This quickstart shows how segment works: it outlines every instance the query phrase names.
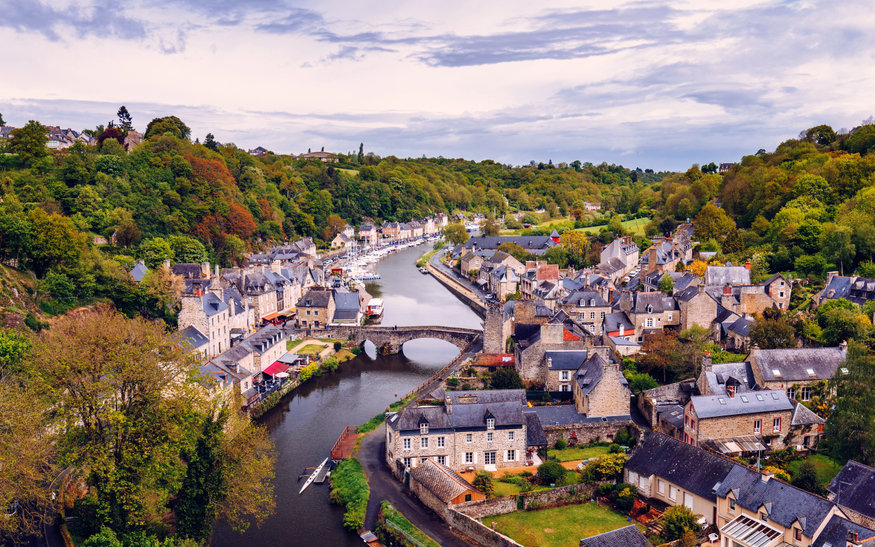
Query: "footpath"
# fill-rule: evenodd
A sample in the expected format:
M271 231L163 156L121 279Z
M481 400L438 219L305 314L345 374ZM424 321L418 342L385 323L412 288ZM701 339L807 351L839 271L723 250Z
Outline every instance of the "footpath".
M434 278L464 302L473 308L481 316L485 314L486 306L485 302L486 300L485 296L482 292L458 278L452 270L440 262L440 258L446 251L442 251L433 256L426 266L427 269Z

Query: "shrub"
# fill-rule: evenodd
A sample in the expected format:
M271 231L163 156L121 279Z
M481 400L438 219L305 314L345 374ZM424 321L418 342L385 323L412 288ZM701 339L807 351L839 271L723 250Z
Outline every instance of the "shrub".
M615 443L613 443L609 445L608 450L609 454L613 454L622 453L623 451L619 445Z
M302 383L308 380L312 377L320 375L319 367L318 363L314 362L306 366L301 370L299 374L299 378Z
M626 454L610 454L591 460L582 471L582 477L585 481L590 482L605 480L617 480L621 477L626 458Z
M361 347L355 346L357 347L355 347L351 349L351 353L356 356L360 356L361 355L363 351Z
M796 472L793 476L791 484L797 487L808 491L818 495L825 495L825 490L819 481L814 463L810 460L806 459L799 466Z
M668 508L663 515L663 537L670 542L680 538L687 532L694 532L698 530L699 526L697 522L699 515L694 514L691 509L683 505L677 505Z
M335 341L333 345L334 350L339 352L342 347L342 343L339 341Z
M521 378L515 368L508 367L497 369L491 376L490 383L491 389L522 389L524 386Z
M467 391L472 390L473 388L471 384L467 382L466 382L462 384L462 390Z
M369 487L360 461L356 458L349 458L341 462L331 475L331 488L330 498L332 502L345 505L344 525L347 529L356 530L363 526L369 495Z
M336 357L330 357L325 360L323 367L327 371L331 372L335 371L338 367L340 363Z
M448 386L453 387L455 387L459 386L460 382L459 378L455 377L449 377L446 382Z
M634 446L637 442L635 438L628 430L624 428L619 430L615 436L614 441L618 444L624 446L630 447Z
M774 466L768 466L764 467L764 471L769 471L773 473L775 477L786 482L790 482L791 480L790 475L784 470L778 467Z
M562 483L565 478L566 469L557 462L548 461L539 466L537 472L537 479L540 484L545 485L549 485L554 484L558 486Z
M473 482L472 485L484 494L489 498L494 497L494 487L492 475L488 472L483 471L477 473Z
M558 450L562 450L566 448L567 444L565 440L561 438L556 441L554 447Z

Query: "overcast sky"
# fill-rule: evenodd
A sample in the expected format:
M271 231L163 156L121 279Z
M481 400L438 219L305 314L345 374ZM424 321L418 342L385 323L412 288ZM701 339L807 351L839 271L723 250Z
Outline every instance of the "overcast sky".
M633 167L681 170L693 163L733 161L760 148L770 149L814 124L829 123L836 129L854 126L875 112L875 14L870 1L828 1L678 0L664 3L643 1L423 1L153 0L146 2L0 0L0 112L9 125L20 126L29 119L79 130L112 120L120 104L127 106L141 132L152 117L176 114L192 128L192 138L212 132L218 140L249 148L260 145L280 153L299 153L308 149L342 152L357 150L359 143L379 155L461 157L523 164L533 160L611 162Z

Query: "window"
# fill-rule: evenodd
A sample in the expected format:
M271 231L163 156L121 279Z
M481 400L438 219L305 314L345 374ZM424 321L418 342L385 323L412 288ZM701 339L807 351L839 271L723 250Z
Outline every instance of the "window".
M507 450L506 461L513 462L511 461L516 461L516 450Z
M685 415L684 418L685 425L689 425L689 416L687 415Z
M788 388L786 391L787 393L787 397L791 399L796 399L795 392L796 391L792 388Z
M678 491L676 487L670 485L669 490L669 499L675 501L677 498Z
M442 448L445 447L445 437L441 436L437 437L437 446L438 448Z
M662 479L658 479L657 484L657 489L659 494L661 495L665 495L665 483Z
M766 521L768 520L768 514L764 512L763 511L760 515L761 520Z
M428 434L429 427L427 423L421 423L419 427L420 427L420 435L424 435Z
M404 457L403 460L404 466L409 468L411 465L411 458L409 457Z
M424 458L420 458L420 463L425 463L428 459L428 457L422 457Z
M773 419L773 432L780 432L781 430L781 417L777 417Z
M729 506L730 510L734 510L736 506L736 500L731 498L729 500Z
M473 434L470 433L466 434L466 441L467 443L471 443L472 441L472 435Z
M754 434L760 434L762 430L762 424L761 420L757 419L758 420L754 420Z
M654 324L653 318L647 318L646 321L646 327L651 328L655 325Z
M403 441L403 449L406 450L410 450L412 445L411 440L410 438L404 438Z
M571 386L567 384L562 384L561 387L560 391L565 392L570 392L571 390Z
M488 432L487 435L487 442L493 442L493 434L492 432Z
M470 464L474 462L474 453L472 452L466 452L465 455L465 462L466 464Z
M487 418L486 422L487 426L487 429L494 429L495 423L495 419L493 418Z
M561 371L561 380L565 381L569 380L569 371Z
M436 457L437 461L439 464L444 465L446 464L446 457L441 455Z
M488 452L484 452L484 464L487 465L494 465L496 462L496 452L494 451L486 451Z
M600 315L601 319L604 319L606 314L603 310Z
M801 541L802 539L802 533L801 529L795 528L794 529L794 536L796 541Z
M595 319L595 312L590 312L590 319Z
M464 498L466 502L468 502L472 500L472 495L470 494L465 494L465 498Z
M513 441L514 439L514 433L513 431L509 431L508 434L508 439L509 441Z
M808 387L802 387L801 390L801 400L804 401L809 401L810 399L810 388Z
M673 315L672 313L668 313L667 318L668 321L672 321L673 319Z
M781 298L784 298L785 294L782 290L779 294L780 299Z
M690 422L690 427L691 429L695 429L696 425L696 421L693 419L691 419Z
M429 447L429 438L427 437L423 437L420 439L421 449L425 449Z

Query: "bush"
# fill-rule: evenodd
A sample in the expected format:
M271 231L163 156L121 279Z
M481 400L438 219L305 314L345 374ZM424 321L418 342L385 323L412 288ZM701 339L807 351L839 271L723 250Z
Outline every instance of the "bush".
M325 360L323 367L324 369L330 372L334 372L338 367L340 363L336 357L330 357Z
M314 362L306 366L301 370L299 374L299 378L302 383L308 380L313 376L317 376L322 372L320 372L318 363Z
M582 478L588 482L593 482L605 480L616 480L620 479L626 459L626 455L621 453L619 454L610 454L591 460L582 471Z
M332 502L347 506L343 521L346 528L354 531L363 526L369 495L369 487L360 461L356 458L350 458L342 461L332 473L331 478L331 488L330 498Z
M357 346L351 349L351 353L356 356L357 356L361 355L363 351L361 347Z
M335 341L333 345L334 350L339 352L342 347L342 343L339 341Z
M700 516L693 513L691 509L683 505L676 505L668 508L663 515L663 537L670 542L679 539L687 532L696 532L699 528L697 521Z
M554 447L558 450L562 450L566 448L567 444L565 440L561 438L556 441Z
M565 478L566 469L557 462L548 461L539 466L537 472L537 479L540 484L545 485L561 485Z
M477 473L473 482L472 483L473 486L489 498L494 497L494 487L492 475L489 472L483 471Z
M515 368L508 367L506 368L500 368L493 373L490 380L490 387L493 389L521 389L525 387L518 373Z
M469 391L473 389L472 385L470 383L466 382L462 384L462 390L467 391Z
M622 453L623 451L619 445L615 443L613 443L609 445L608 450L609 454L613 454Z
M615 436L614 440L616 444L629 447L635 446L637 442L635 438L628 430L624 428L619 430Z
M459 386L460 382L459 378L455 377L449 377L446 382L448 386L453 387L455 387Z

